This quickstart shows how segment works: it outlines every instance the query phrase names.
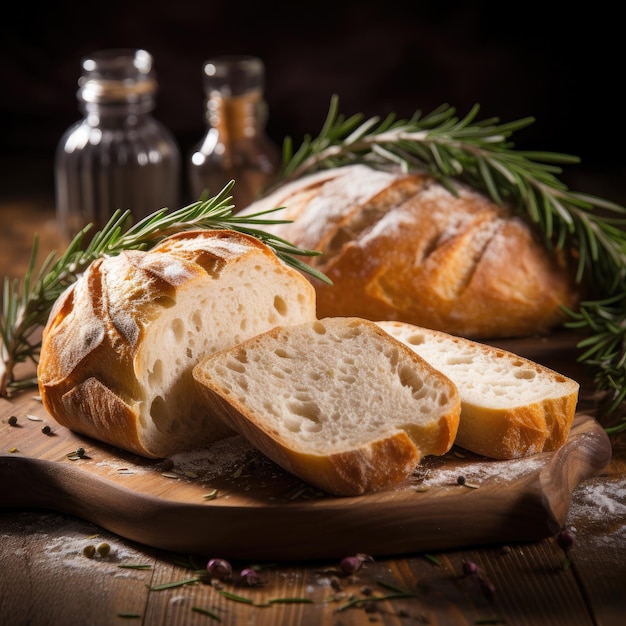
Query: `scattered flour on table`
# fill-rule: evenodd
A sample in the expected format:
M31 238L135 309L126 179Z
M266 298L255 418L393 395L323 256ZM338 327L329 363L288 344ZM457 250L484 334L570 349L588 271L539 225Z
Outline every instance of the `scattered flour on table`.
M456 484L458 478L461 474L468 483L479 484L489 479L505 482L517 478L541 468L545 464L546 460L542 455L505 461L467 462L449 469L442 467L430 467L426 464L418 467L414 475L419 481L420 485L429 487Z
M576 487L572 493L569 510L565 524L574 528L593 527L593 540L608 546L615 546L617 541L626 541L626 479L600 476L588 479ZM462 475L468 483L479 485L485 481L490 480L506 482L541 469L546 462L545 455L537 455L521 459L505 461L464 462L452 468L437 464L441 460L433 460L422 463L417 469L413 476L416 486L430 487L456 485L458 477Z
M41 545L41 550L37 552L20 548L15 551L14 558L28 557L31 561L31 565L41 569L58 571L60 575L69 568L88 570L100 574L105 572L116 577L137 578L137 570L128 569L117 567L123 563L152 563L153 559L132 548L116 536L86 521L56 513L43 514L24 512L17 523L13 523L10 527L0 525L0 541L4 542L13 536L22 536L27 538L30 545L37 540ZM89 545L96 547L102 543L109 543L110 553L105 558L98 555L88 559L83 553L84 548Z
M622 479L614 479L603 477L586 480L574 490L567 519L567 525L574 527L592 524L595 530L594 535L597 541L616 546L616 539L626 540L626 481Z

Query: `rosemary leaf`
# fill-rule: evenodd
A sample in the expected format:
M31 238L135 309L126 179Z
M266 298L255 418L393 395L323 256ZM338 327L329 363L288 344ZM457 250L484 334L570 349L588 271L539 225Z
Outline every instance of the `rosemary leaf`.
M606 432L610 435L620 433L624 431L626 431L626 418L621 419L621 423L612 427L606 428Z
M228 591L224 590L220 590L219 593L224 597L230 600L242 603L249 604L255 604L255 601L253 599L238 595Z
M268 604L286 604L311 603L315 602L312 599L304 597L281 597L279 598L273 598L268 600Z
M398 592L380 596L370 595L363 597L354 598L342 606L337 608L335 612L342 612L350 608L357 607L367 603L406 598L413 598L416 596L409 592Z
M423 555L425 559L438 566L441 565L440 561L435 557L434 556L427 553Z
M192 611L209 617L221 623L221 619L219 615L213 611L200 607L196 606L192 606L191 609Z
M410 594L410 592L403 588L391 583L385 581L379 580L378 579L377 584L382 587L401 594Z
M194 577L192 578L179 580L154 586L146 585L146 588L150 591L160 591L179 587L184 586L188 584L193 584L201 581L201 577Z

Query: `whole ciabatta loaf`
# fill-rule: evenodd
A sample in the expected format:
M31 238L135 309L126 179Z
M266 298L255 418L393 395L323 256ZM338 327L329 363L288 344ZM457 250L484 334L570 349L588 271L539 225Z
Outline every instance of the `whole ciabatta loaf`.
M424 455L441 455L452 447L458 427L460 407L458 391L451 381L398 341L367 320L352 318L329 318L287 327L278 327L233 348L208 356L194 368L193 374L208 406L229 426L243 435L277 464L308 482L331 494L351 496L392 487L409 476Z
M457 183L458 195L454 195L431 177L418 173L378 171L363 165L354 165L327 170L289 183L243 210L245 214L282 206L287 208L276 215L294 221L265 228L303 248L319 250L322 255L305 260L327 275L335 284L329 285L313 279L317 292L318 317L355 315L373 320L399 320L471 338L515 337L545 332L565 320L561 305L575 308L579 297L572 276L561 255L549 251L525 221L466 186Z
M57 421L70 429L148 457L157 458L206 445L231 432L204 405L193 381L191 369L206 354L226 348L278 325L293 324L316 318L315 293L310 283L297 271L281 262L271 249L257 239L231 231L202 231L177 234L164 240L149 252L129 251L93 262L79 279L57 300L45 328L38 371L40 393L44 406Z
M579 383L546 367L504 350L466 339L400 322L378 322L380 327L405 344L452 380L458 388L461 400L461 419L455 444L473 452L496 459L507 459L523 457L560 448L567 440L575 413L578 399Z

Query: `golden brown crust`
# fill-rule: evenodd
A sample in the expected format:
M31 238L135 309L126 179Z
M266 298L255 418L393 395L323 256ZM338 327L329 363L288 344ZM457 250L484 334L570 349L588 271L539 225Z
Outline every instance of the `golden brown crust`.
M577 395L551 399L524 407L516 407L508 411L498 410L488 411L483 407L479 408L464 404L456 442L458 446L490 458L503 460L527 457L538 453L557 450L566 442L571 426L577 402Z
M312 189L305 177L300 185L308 190L304 200L294 182L280 196L280 204L288 207L285 217L294 223L272 227L272 231L299 246L320 251L322 255L306 260L331 278L333 285L316 282L318 317L352 315L375 320L398 320L473 338L517 337L546 332L566 320L561 305L575 309L579 296L572 272L563 261L563 255L550 252L523 220L463 185L458 185L458 196L453 195L433 179L419 173L399 174L380 172L358 165L332 170L335 177L318 182ZM278 196L271 196L245 210L251 212L274 203ZM289 195L297 199L292 207Z
M43 333L38 373L39 389L44 406L57 421L70 429L148 457L162 457L189 448L202 446L230 432L219 421L206 414L191 379L191 367L209 350L222 348L286 320L300 321L315 317L315 299L313 287L298 272L280 262L271 250L257 239L235 231L201 231L183 232L164 240L149 252L125 251L118 256L95 260L54 305ZM206 300L204 308L198 306L201 298ZM220 319L210 318L212 310ZM280 299L280 311L274 298ZM181 415L172 415L179 407Z
M93 436L98 432L111 444L116 440L137 442L136 425L132 417L135 407L137 391L134 378L127 373L132 371L133 354L140 335L137 325L122 324L115 315L115 305L110 308L106 291L106 274L102 270L102 260L98 259L86 271L82 280L71 286L57 302L43 332L41 355L38 367L38 381L43 404L57 421L68 428ZM128 281L138 280L143 284L149 284L145 276L134 276L132 260L129 264ZM101 393L108 389L115 389L115 401L107 394ZM99 410L93 403L103 403L103 410ZM93 394L96 386L100 387L100 393ZM132 259L132 254L126 257Z

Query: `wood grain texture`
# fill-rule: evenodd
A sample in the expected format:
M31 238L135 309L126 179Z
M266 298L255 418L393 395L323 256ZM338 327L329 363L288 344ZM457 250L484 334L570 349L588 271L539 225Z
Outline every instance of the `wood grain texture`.
M200 626L219 622L193 610L193 606L216 611L223 626L285 626L339 626L428 624L432 626L473 626L484 623L524 626L622 626L626 607L626 567L623 510L617 500L599 523L600 509L590 516L576 504L587 490L602 492L608 482L624 484L626 473L626 435L612 437L613 455L608 471L581 484L575 491L567 522L578 528L571 569L563 569L563 554L552 536L538 542L509 541L500 545L474 546L439 552L429 546L428 554L408 553L367 563L354 577L338 576L336 558L262 563L263 586L251 589L234 581L222 588L254 600L252 605L225 599L217 585L194 584L153 592L147 586L187 579L191 572L179 564L186 555L151 548L84 520L88 502L80 505L77 516L4 504L4 499L19 500L19 490L34 488L27 479L16 478L15 465L0 478L0 624L14 626L53 626L75 624L98 626L117 624ZM41 407L27 395L18 400L0 402L0 450L3 462L13 463L16 454L7 452L18 432L30 438L32 447L17 454L30 458L55 443L58 456L47 462L68 465L66 453L79 443L93 445L78 438L47 438L40 432L41 423L27 422L23 412L28 406L40 412ZM33 209L31 199L9 207L5 201L1 206L8 229L2 235L0 265L8 275L20 275L27 262L33 230L47 230L52 214ZM574 344L568 336L558 335L526 343L504 342L504 346L578 379L583 385L580 412L593 411L595 393L576 359ZM388 583L410 591L410 597L354 605L341 611L350 597L364 598L367 590L379 596L389 591L380 584ZM475 561L497 588L493 597L484 596L476 578L462 576L462 563L467 560ZM83 546L107 540L113 550L107 559L87 559L81 555ZM469 492L456 509L456 525L476 524ZM115 465L101 465L101 473L135 489L130 480L145 481L145 475L116 475ZM300 596L311 603L262 606L263 600ZM314 494L299 491L299 483L286 481L285 497L301 500ZM265 541L257 531L254 510L249 509L245 533ZM138 460L103 449L102 455L123 465L130 459L141 468ZM24 430L8 429L5 419L15 410ZM168 491L175 485L161 477L157 466L153 484ZM43 497L54 503L57 486L46 483ZM259 562L248 556L233 565L236 569ZM146 564L150 570L125 570L119 565ZM305 539L314 526L306 522L299 529ZM243 489L252 480L245 475L237 479ZM42 252L56 244L42 240ZM121 614L136 614L136 619L121 619ZM172 532L177 530L184 520L176 520ZM225 490L235 478L222 481ZM332 536L325 535L319 551ZM222 556L221 551L207 557Z
M0 550L0 567L11 576L0 576L0 623L16 626L55 626L59 624L86 624L100 626L125 623L155 625L199 626L216 622L192 609L198 607L214 612L224 626L282 626L292 624L302 626L359 626L365 624L396 626L427 624L434 626L470 626L478 623L511 624L517 626L595 626L573 570L563 570L562 554L552 538L538 543L485 547L425 555L405 555L396 559L381 558L365 564L354 577L340 574L337 560L304 561L294 564L275 562L233 561L234 580L221 584L192 583L159 591L153 587L193 578L194 572L182 565L188 556L157 551L125 540L76 518L50 513L21 512L19 523L2 523L10 515L0 510L0 530L7 550ZM108 559L87 559L80 554L83 545L109 541L112 551ZM483 593L478 577L463 575L463 563L469 559L478 565L481 575L495 585L494 595ZM242 566L259 565L263 585L249 588L237 578ZM367 603L367 598L393 594L392 589L405 590L405 596ZM292 604L268 604L276 598L300 598L307 602ZM230 592L253 602L248 604L229 599L220 592ZM122 564L143 564L147 570L119 569ZM120 614L136 614L136 620L122 620ZM619 621L605 621L602 626L618 625Z
M555 453L544 453L525 461L493 461L456 449L444 456L425 459L410 480L394 490L342 499L317 492L240 442L235 462L205 479L202 469L191 472L144 459L74 433L55 423L31 394L1 402L0 501L11 507L38 507L78 516L131 540L170 551L210 554L218 551L228 558L289 559L331 558L358 551L381 556L511 541L533 541L555 534L563 524L573 489L581 482L604 471L611 458L610 442L604 431L590 415L578 414L567 444ZM72 461L67 456L81 446L86 450L86 457ZM478 483L476 488L456 484L457 475ZM459 511L472 511L472 515L460 525ZM15 414L19 424L11 426L7 419ZM53 430L49 435L41 431L46 424ZM421 489L435 479L426 491ZM205 497L213 491L215 499ZM255 532L250 532L252 519Z

